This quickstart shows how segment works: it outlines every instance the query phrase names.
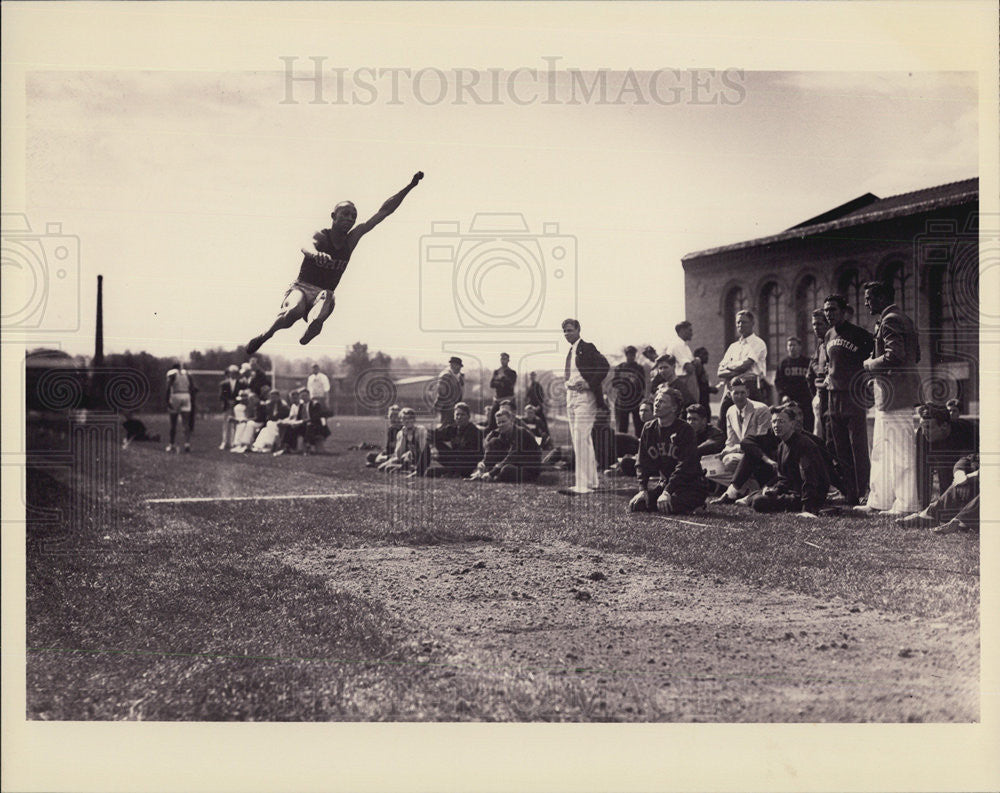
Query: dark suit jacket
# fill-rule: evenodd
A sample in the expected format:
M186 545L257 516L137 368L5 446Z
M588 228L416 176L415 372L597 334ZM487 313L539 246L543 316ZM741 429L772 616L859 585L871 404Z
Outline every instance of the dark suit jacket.
M598 409L607 409L603 394L603 381L609 372L610 366L608 361L597 349L595 345L581 339L576 350L575 363L581 374L595 396Z
M876 392L876 408L887 411L910 409L921 402L920 391L920 378L917 366L921 357L918 335L912 320L894 304L884 309L875 328L873 360L868 372L882 380L883 390Z
M239 392L239 381L237 378L232 385L227 377L220 382L219 397L223 412L231 409L234 405Z

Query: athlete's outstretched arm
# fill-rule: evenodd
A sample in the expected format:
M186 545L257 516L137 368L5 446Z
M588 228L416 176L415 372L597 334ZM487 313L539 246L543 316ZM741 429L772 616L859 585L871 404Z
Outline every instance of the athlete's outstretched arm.
M385 201L378 211L367 221L357 225L350 234L358 238L369 231L381 222L398 208L408 193L415 187L424 176L423 172L417 172L412 178L410 183L402 190Z

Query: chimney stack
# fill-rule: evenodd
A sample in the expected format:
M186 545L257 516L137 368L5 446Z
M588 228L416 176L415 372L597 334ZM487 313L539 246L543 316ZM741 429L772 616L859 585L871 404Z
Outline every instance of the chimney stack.
M95 349L93 363L94 368L103 366L103 315L102 294L103 276L98 274L97 279L96 329L95 332Z

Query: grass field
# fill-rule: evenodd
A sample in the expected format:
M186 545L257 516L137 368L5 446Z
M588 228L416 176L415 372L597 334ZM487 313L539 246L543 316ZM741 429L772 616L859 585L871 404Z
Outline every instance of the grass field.
M191 455L167 455L162 444L135 444L117 457L115 480L96 487L94 468L28 464L28 504L63 509L64 520L29 510L27 572L28 718L41 719L250 720L785 721L976 721L979 713L979 538L901 531L885 518L757 516L739 507L712 508L682 521L623 513L632 483L615 480L607 492L573 500L554 493L566 474L552 471L536 486L491 485L445 480L388 479L363 466L363 453L347 446L382 437L380 420L338 418L324 456L234 455L218 451L219 424L200 421ZM165 435L166 418L149 417L146 424ZM64 440L52 434L38 444L56 449ZM199 496L206 501L154 502Z

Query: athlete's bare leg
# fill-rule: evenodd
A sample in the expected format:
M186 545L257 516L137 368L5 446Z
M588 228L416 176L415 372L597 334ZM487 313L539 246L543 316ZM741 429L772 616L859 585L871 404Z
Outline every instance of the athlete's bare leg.
M324 323L332 313L335 307L335 298L333 293L323 290L317 297L312 309L306 318L309 324L300 341L303 345L307 344L321 332Z
M270 327L263 333L253 338L246 346L247 355L252 355L279 330L291 327L297 321L305 317L307 310L305 295L299 289L293 289L286 296L277 317Z

